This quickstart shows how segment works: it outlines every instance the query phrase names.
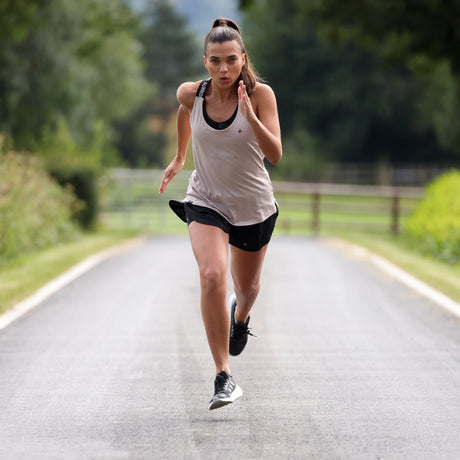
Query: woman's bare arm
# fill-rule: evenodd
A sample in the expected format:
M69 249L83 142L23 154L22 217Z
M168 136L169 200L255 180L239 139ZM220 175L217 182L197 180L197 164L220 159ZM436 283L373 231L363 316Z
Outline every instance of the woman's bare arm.
M278 163L282 157L281 135L276 100L275 96L271 88L266 85L258 84L250 98L247 94L245 86L241 81L238 91L239 98L240 109L250 124L261 149L266 158L273 164Z
M177 127L177 151L175 157L166 169L158 192L163 193L170 181L182 170L185 163L187 150L191 136L190 115L197 87L197 83L188 82L181 85L177 92L177 97L180 104L177 113L176 125Z

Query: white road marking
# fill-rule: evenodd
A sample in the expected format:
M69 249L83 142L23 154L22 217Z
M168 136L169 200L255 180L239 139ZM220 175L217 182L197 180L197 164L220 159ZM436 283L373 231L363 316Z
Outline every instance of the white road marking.
M137 247L145 242L146 238L140 237L129 240L90 256L85 259L39 289L33 294L20 302L0 316L0 330L4 329L13 322L37 306L46 299L77 278L105 260L116 255L126 252Z
M340 239L333 238L326 240L327 244L357 258L368 261L378 267L386 273L422 295L428 298L458 317L460 317L460 304L442 293L434 289L425 283L389 262L389 261L365 248L360 246Z

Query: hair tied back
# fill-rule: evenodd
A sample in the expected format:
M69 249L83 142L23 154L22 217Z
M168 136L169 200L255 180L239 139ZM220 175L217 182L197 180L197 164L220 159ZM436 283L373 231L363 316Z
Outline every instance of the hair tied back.
M204 44L204 53L206 57L208 46L211 43L215 43L222 44L222 43L235 40L239 45L241 49L241 52L245 54L245 62L242 68L238 81L243 80L246 87L246 91L250 95L252 91L255 87L257 82L261 81L255 72L251 65L249 57L246 52L241 33L237 24L232 20L225 18L219 18L213 21L211 29L206 36Z
M212 28L221 27L227 27L235 30L241 35L238 25L233 21L229 19L223 18L219 18L214 21Z

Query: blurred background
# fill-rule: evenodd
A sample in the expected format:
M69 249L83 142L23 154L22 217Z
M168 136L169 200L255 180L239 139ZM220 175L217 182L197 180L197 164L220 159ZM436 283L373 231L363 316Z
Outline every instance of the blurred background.
M82 238L85 232L186 233L186 229L167 208L168 198L183 199L193 161L190 153L185 169L161 197L157 194L162 171L175 154L176 89L181 82L207 77L202 61L204 37L216 17L230 17L240 23L247 49L260 76L276 91L283 138L284 158L276 167L267 164L282 209L278 232L345 235L362 241L362 234L388 235L453 265L460 258L460 123L460 28L460 0L453 0L441 6L436 0L233 0L0 0L0 261L4 265L26 253Z

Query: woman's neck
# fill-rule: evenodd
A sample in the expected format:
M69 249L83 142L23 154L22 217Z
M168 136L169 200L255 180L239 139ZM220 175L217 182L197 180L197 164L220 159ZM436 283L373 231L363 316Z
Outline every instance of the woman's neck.
M207 92L207 96L209 96L221 103L225 103L233 99L237 96L237 89L235 86L230 88L220 88L215 85L211 79L211 83Z

